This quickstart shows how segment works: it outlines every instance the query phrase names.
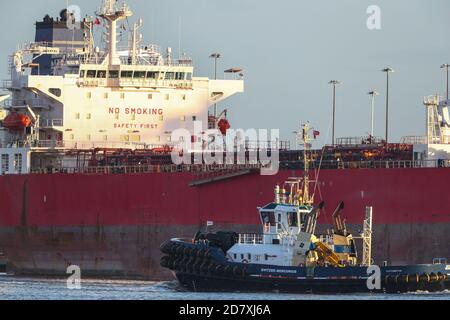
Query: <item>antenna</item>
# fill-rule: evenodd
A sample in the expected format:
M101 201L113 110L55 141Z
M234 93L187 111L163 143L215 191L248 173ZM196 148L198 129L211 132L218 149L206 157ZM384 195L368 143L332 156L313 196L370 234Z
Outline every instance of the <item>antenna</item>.
M179 24L178 28L179 26L178 35L178 50L179 58L180 60L182 55L181 50L181 44L182 46L181 37L181 31L182 33L181 29L182 25L181 16L179 16Z
M132 11L128 8L126 3L119 7L116 0L103 0L102 6L96 14L106 20L108 24L107 26L109 65L120 65L120 58L117 52L117 22L125 19L133 15Z

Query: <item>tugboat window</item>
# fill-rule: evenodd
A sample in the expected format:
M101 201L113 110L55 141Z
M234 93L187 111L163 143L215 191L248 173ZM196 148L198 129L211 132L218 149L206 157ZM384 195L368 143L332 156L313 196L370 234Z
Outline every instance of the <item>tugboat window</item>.
M265 211L266 212L261 212L261 218L264 225L267 224L271 224L269 225L274 226L276 225L275 220L275 216L273 212L269 212Z
M292 212L290 213L288 213L288 223L289 227L298 227L297 214L298 213Z

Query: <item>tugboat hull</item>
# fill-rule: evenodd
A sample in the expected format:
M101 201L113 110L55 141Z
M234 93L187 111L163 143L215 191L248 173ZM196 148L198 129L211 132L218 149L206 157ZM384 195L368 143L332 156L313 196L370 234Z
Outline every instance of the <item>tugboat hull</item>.
M445 290L450 271L446 270L447 266L442 264L401 266L388 266L379 268L379 284L377 288L375 278L368 279L373 274L367 267L361 266L333 267L287 267L268 265L237 263L228 261L221 248L205 246L204 244L195 244L178 240L173 240L162 245L162 252L167 255L161 260L161 265L172 270L182 286L191 291L235 291L246 292L265 291L321 293L389 292L410 292L419 290L432 292ZM370 287L368 283L372 284L376 287Z

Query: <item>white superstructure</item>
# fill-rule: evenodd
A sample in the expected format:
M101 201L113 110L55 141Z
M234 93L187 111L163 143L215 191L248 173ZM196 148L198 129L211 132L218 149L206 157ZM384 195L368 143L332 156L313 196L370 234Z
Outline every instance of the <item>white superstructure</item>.
M195 77L192 61L189 57L173 58L169 47L163 55L156 45L142 45L142 36L137 33L142 24L141 20L131 28L127 47L118 49L117 23L133 15L126 5L113 0L104 0L96 18L87 18L82 21L83 40L76 42L77 46L66 46L63 50L54 43L36 42L27 45L13 54L10 65L11 79L3 82L3 88L11 91L11 98L5 102L5 110L25 114L31 119L32 125L28 128L13 131L0 128L0 150L3 168L8 154L8 168L1 173L15 173L14 158L16 154L25 154L20 163L25 163L31 151L104 148L149 148L171 144L170 138L173 130L183 127L193 132L194 122L201 121L206 130L209 122L208 108L238 92L243 92L244 84L241 78L233 80L211 80L206 77ZM93 40L93 30L101 24L105 27L106 46L103 50L96 47ZM51 74L41 75L39 69L43 67L36 62L44 56L59 56L52 63ZM19 171L27 171L29 163Z
M426 130L426 135L423 137L419 137L411 141L414 145L414 160L418 161L427 160L433 160L431 161L425 162L430 166L434 165L433 161L437 161L439 166L444 166L450 159L450 120L449 105L450 101L437 95L434 96L426 97L424 101L426 116L426 122L425 126Z

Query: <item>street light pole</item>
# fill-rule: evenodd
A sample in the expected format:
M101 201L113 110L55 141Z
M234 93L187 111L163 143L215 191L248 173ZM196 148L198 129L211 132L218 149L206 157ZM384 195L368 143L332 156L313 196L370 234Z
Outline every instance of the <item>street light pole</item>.
M388 144L389 124L389 74L394 72L394 70L388 67L380 71L387 73L386 74L386 119L385 138L385 143Z
M441 69L446 69L446 100L450 99L449 98L449 70L450 64L443 64L442 66L441 64Z
M375 96L379 95L379 93L377 91L373 90L369 92L368 91L368 95L372 96L371 97L371 122L370 139L372 140L374 136L374 114L375 100Z
M333 102L332 121L332 144L334 147L335 143L335 129L336 111L336 86L340 84L341 84L341 82L337 80L332 80L328 83L332 85L333 89Z
M210 56L210 58L214 59L214 80L217 80L217 60L223 57L222 56L220 53L212 53ZM214 106L214 117L216 120L217 116L217 103L215 103Z

